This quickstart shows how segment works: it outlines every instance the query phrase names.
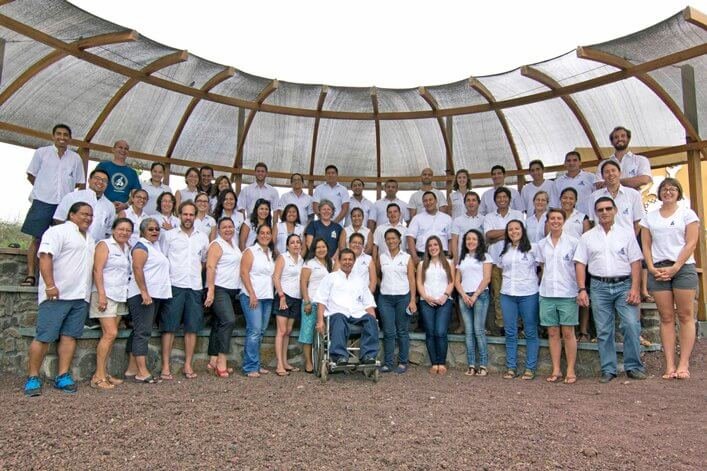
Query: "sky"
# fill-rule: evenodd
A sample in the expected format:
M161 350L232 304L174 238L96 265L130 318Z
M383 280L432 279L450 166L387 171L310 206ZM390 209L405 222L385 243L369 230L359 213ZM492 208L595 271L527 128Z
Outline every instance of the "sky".
M665 0L619 1L595 0L586 2L560 1L394 1L294 1L156 0L73 0L74 5L107 20L135 30L145 37L251 74L292 82L350 86L406 88L447 83L470 77L499 73L566 53L581 45L589 45L613 39L644 29L680 11L688 5L683 1ZM23 220L29 204L26 198L31 189L24 175L33 151L0 143L5 175L12 176L0 191L0 197L14 204L0 205L0 220ZM702 12L707 12L707 0L689 3ZM179 188L182 183L173 177L173 188Z

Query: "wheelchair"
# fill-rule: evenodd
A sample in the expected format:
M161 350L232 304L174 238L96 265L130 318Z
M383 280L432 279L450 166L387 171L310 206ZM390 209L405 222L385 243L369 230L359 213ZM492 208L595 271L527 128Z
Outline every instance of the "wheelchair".
M380 361L376 360L375 364L365 365L359 363L359 345L362 328L356 325L350 326L349 337L349 342L347 349L349 360L346 365L338 365L331 359L330 352L330 320L328 316L325 319L325 333L323 334L315 331L315 335L312 348L314 375L319 377L322 383L327 383L330 374L335 373L342 372L346 374L351 374L357 371L361 371L366 377L372 379L375 384L380 380Z

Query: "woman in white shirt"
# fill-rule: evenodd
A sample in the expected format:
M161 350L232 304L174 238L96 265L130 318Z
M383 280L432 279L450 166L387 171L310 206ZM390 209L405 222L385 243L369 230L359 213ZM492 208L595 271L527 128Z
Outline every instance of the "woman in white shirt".
M165 192L172 192L171 188L163 183L163 181L165 170L164 164L157 162L153 162L150 169L151 179L141 182L142 189L148 192L148 203L145 208L146 214L153 215L157 213L156 199L159 195Z
M466 345L468 370L465 374L471 376L488 376L488 349L485 331L485 325L490 299L488 286L490 285L493 262L487 251L482 233L476 229L471 229L464 234L460 260L456 273L455 286L459 295L459 305L465 328L465 341ZM479 362L477 368L475 347L479 349Z
M194 220L194 229L208 236L210 241L212 241L216 238L217 230L216 220L208 214L209 210L209 196L204 192L199 192L195 199L197 210L196 216ZM235 240L237 244L238 239L237 235L239 230L239 226L236 226L236 231Z
M208 353L210 357L208 369L213 370L216 376L223 378L228 377L232 370L227 367L227 357L230 351L232 333L235 325L236 308L240 291L240 265L242 254L234 238L235 226L232 220L227 217L221 219L218 224L218 236L210 245L207 253L206 268L206 285L207 289L206 298L204 303L205 307L211 306L214 319L209 340Z
M393 371L393 362L396 340L398 348L398 365L394 372L401 374L407 371L409 359L409 335L410 315L417 311L416 300L416 291L415 268L410 255L401 250L401 234L397 229L391 228L384 232L384 238L388 251L382 251L378 261L378 270L381 275L378 302L378 309L380 314L384 337L383 341L384 363L381 369L383 373Z
M285 253L286 249L286 241L291 234L296 234L303 238L304 227L301 223L298 206L294 204L287 204L281 212L281 219L273 229L274 230L276 243L275 245L277 254Z
M368 288L371 293L375 293L377 282L377 273L375 265L371 256L363 252L364 242L363 234L357 233L353 233L349 239L348 243L350 249L354 252L356 259L351 273L356 276L360 277Z
M286 251L280 254L276 260L273 279L277 298L275 309L276 323L275 351L277 363L276 374L280 376L286 376L291 372L299 371L299 368L292 367L287 359L289 339L295 320L300 317L302 306L300 280L303 263L302 252L302 240L298 234L290 234L286 241Z
M140 237L139 230L143 220L149 217L147 213L144 210L149 198L147 191L141 189L133 192L130 206L126 209L118 213L118 218L129 218L133 223L133 233L130 238L129 244L132 248L137 243Z
M126 378L132 377L135 382L152 384L156 382L148 370L146 363L146 357L148 353L148 343L152 330L153 323L156 315L166 315L169 307L168 300L172 297L169 273L169 262L159 249L158 244L160 229L158 222L154 219L148 217L141 222L139 229L141 237L131 251L132 261L132 274L128 286L127 300L128 308L132 318L133 328L126 343L126 351L129 355L129 362L125 374ZM171 376L161 379L173 379Z
M240 231L239 244L242 251L256 242L256 229L262 225L266 225L272 229L272 222L271 205L269 201L263 198L257 200L252 211L249 221L243 223Z
M112 389L123 382L107 374L107 363L117 334L121 316L127 314L127 291L130 274L129 239L133 231L133 222L126 218L120 218L115 220L112 226L112 237L99 241L95 249L93 271L93 287L90 300L89 318L99 318L102 334L97 346L96 357L96 368L90 383L91 387L101 390Z
M222 191L229 189L233 189L231 182L228 176L224 175L217 177L212 187L211 192L208 196L209 196L209 203L210 211L214 213L218 199L218 198Z
M158 222L162 230L167 231L179 226L179 219L175 216L176 208L176 198L170 192L164 192L157 197L157 204L158 212L154 217Z
M577 349L577 342L574 332L575 327L579 322L577 298L578 294L574 256L579 240L563 232L563 225L566 224L564 210L553 208L547 212L549 235L539 241L535 248L538 263L542 269L542 275L539 291L539 314L540 324L548 329L548 340L553 372L546 380L554 384L562 378L561 365L562 345L564 342L567 371L564 380L564 384L574 384L576 380L575 368Z
M698 241L699 227L699 219L692 209L680 206L678 202L683 199L683 191L681 185L676 179L666 178L660 184L658 190L658 198L662 203L660 208L647 214L640 222L643 251L648 272L648 288L653 294L661 317L660 332L666 364L666 368L662 379L690 379L689 363L696 336L693 307L698 281L693 254ZM675 341L675 323L676 313L680 326L679 333L680 355L679 361L676 366Z
M510 220L506 226L504 246L497 262L502 271L501 304L505 331L506 353L506 372L503 376L504 379L516 378L518 334L518 315L522 317L526 342L526 350L525 369L521 379L528 380L534 379L539 350L538 330L538 290L537 261L522 220Z
M255 232L257 240L243 252L240 269L242 288L240 296L240 301L246 320L246 337L244 351L243 371L249 378L255 378L270 372L260 366L260 348L263 336L269 322L273 301L273 277L274 269L272 231L269 225L260 225Z
M417 289L421 299L420 304L421 314L425 329L426 339L426 345L432 366L430 370L430 374L446 374L446 360L448 345L448 329L452 308L452 302L451 295L454 288L454 266L449 263L442 250L442 243L438 236L431 236L426 240L424 257L418 266L417 275Z
M363 225L364 217L363 209L357 207L351 210L350 216L352 224L344 228L346 240L348 242L352 234L357 233L362 235L364 239L363 252L369 255L372 253L373 243L373 238L371 235L371 230ZM347 247L351 248L348 244Z
M329 249L326 241L322 238L315 238L306 253L300 279L300 287L302 298L302 311L299 337L298 342L302 344L306 373L313 373L312 345L317 315L317 304L310 301L315 295L321 281L326 275L335 269L334 263L328 255Z
M471 191L471 180L468 170L464 169L459 169L456 173L452 191L448 198L448 208L450 216L454 219L465 214L466 210L464 202L465 196L467 192Z
M531 243L535 243L545 237L546 215L549 202L549 194L545 191L538 191L533 198L534 212L530 214L527 214L525 222L529 239Z
M185 173L185 182L187 186L186 188L178 190L175 195L178 208L182 202L189 200L194 201L198 192L197 184L199 184L200 176L199 168L191 167Z

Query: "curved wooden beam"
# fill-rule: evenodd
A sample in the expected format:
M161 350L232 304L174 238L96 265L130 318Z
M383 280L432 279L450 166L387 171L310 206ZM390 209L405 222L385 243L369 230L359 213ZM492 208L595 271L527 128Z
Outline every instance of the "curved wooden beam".
M683 11L683 18L690 23L700 27L705 30L707 30L707 16L698 10L693 7L687 6Z
M600 147L597 142L596 138L585 116L573 98L569 95L564 95L561 98L576 118L586 135L597 159L597 160L603 160ZM560 89L561 85L551 77L538 69L531 66L523 66L521 69L521 75L536 81L553 90Z
M40 59L30 66L5 89L0 95L0 106L6 102L27 83L42 71L69 55L68 51L54 50ZM131 30L114 33L109 33L78 40L70 44L71 47L78 51L93 47L132 41L136 41L139 37L138 32Z
M0 15L0 25L55 49L64 51L77 58L119 74L165 89L182 94L235 107L294 116L335 119L372 120L376 118L372 112L321 111L261 103L207 92L153 75L144 76L139 71L86 51L76 51L71 45L5 15ZM622 70L576 83L554 90L483 104L440 109L436 112L426 110L422 111L392 112L379 113L378 119L385 120L420 119L479 113L534 103L607 85L630 77L691 59L707 53L707 44L701 44Z
M516 145L509 126L505 117L505 115L501 109L494 109L496 115L500 123L505 134L518 171L523 168ZM470 87L479 93L490 104L497 103L493 95L488 88L477 79L473 77L469 77L469 83ZM519 186L522 186L523 178L518 178Z
M141 82L135 78L131 78L126 81L111 98L100 113L87 133L84 140L90 142L105 122L110 114L120 102L125 95L137 85ZM183 50L175 52L159 58L141 69L141 74L148 76L159 70L180 62L186 61L188 57L188 52Z
M184 129L186 124L198 103L201 101L201 98L193 97L182 116L179 123L176 128L167 151L165 155L169 158L171 157L178 141ZM224 81L234 76L236 72L235 68L228 67L215 75L202 86L200 90L207 92Z
M316 153L318 136L320 120L321 114L325 99L330 88L324 84L321 89L316 109L317 113L315 117L312 140L309 174L312 175L314 171ZM310 194L312 194L314 187L314 180L310 179L308 183L308 189Z
M445 147L446 155L446 163L447 167L445 173L454 175L455 174L452 152L452 144L447 134L444 118L440 116L436 116ZM439 106L435 98L434 98L426 87L419 87L418 91L421 96L428 104L436 115L439 110Z
M697 131L687 118L680 107L657 81L646 73L639 73L634 76L639 80L661 100L672 113L685 130L687 136L694 141L699 141L700 139ZM587 47L579 47L577 50L577 57L602 63L624 70L632 68L633 64L627 60L618 56L612 54Z
M246 119L242 133L239 140L233 166L235 169L242 167L243 153L244 145L251 126L257 112L256 109L251 110ZM262 104L272 93L276 91L279 85L278 80L274 79L267 85L261 91L257 96L255 101L259 104ZM240 181L240 174L238 178Z

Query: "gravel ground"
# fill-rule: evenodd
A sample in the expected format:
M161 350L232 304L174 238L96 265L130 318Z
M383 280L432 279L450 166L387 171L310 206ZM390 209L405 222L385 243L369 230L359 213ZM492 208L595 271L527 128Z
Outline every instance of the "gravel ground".
M83 382L77 395L70 396L45 386L43 397L27 399L21 395L22 379L14 377L0 378L0 393L4 399L0 433L0 469L114 469L127 466L149 469L653 469L703 469L707 462L706 431L706 342L702 342L694 352L691 381L661 380L661 354L651 354L645 358L652 376L647 381L628 381L624 375L608 385L600 385L596 378L580 379L575 385L549 384L539 377L534 381L504 380L495 375L484 378L468 378L455 369L446 376L430 376L424 367L412 367L406 375L385 374L377 385L357 374L332 376L326 385L305 373L294 373L284 379L271 374L259 379L247 379L239 375L224 380L202 374L195 380L180 379L155 385L125 384L110 392L96 392Z

